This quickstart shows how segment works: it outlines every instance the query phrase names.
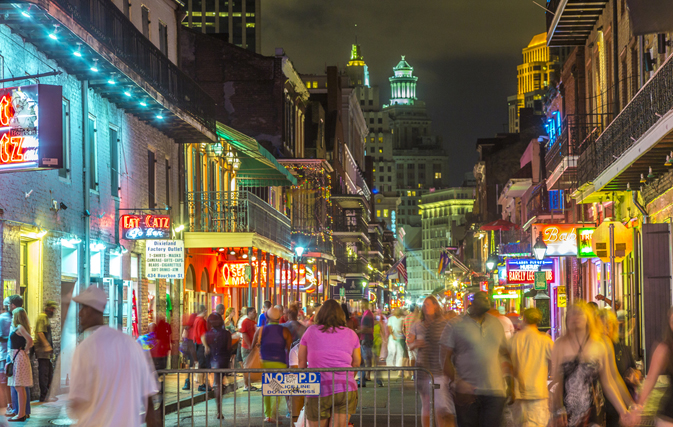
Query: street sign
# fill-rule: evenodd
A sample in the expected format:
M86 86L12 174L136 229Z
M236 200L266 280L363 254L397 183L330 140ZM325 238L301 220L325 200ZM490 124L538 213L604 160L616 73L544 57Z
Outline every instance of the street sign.
M562 285L557 288L557 307L566 307L567 305L567 299L566 286Z
M546 290L547 288L547 274L544 270L539 272L535 272L534 277L534 289L537 290Z
M262 396L316 396L320 395L320 373L308 372L302 372L300 373L264 373L262 379Z

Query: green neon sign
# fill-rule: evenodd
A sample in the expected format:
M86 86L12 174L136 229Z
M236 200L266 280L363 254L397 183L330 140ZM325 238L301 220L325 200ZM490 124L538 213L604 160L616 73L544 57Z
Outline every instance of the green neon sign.
M592 243L592 236L594 232L595 228L576 228L577 235L578 253L578 258L594 258L598 256L593 252Z

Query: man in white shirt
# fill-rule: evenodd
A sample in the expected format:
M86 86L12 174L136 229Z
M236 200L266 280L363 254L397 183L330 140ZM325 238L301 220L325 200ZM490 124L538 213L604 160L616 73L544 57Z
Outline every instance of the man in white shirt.
M529 308L523 313L524 327L509 340L508 345L513 367L515 383L513 390L514 407L512 409L515 425L525 427L546 427L549 420L548 397L547 383L553 343L549 336L539 331L537 325L542 317L540 310L536 308Z
M121 426L140 427L143 422L142 411L146 411L145 421L148 427L157 425L152 398L158 391L158 384L149 360L138 343L130 336L104 325L103 314L107 300L107 293L94 285L88 287L72 300L80 304L79 317L81 329L86 337L76 348L73 358L69 399L69 412L79 426L116 427Z

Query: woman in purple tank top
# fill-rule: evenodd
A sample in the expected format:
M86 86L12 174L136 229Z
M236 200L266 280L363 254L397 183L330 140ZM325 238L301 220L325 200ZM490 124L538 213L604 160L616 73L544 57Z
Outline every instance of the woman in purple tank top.
M287 368L288 356L292 343L292 336L289 330L278 323L282 313L279 309L272 307L266 313L266 325L258 328L253 339L253 343L258 343L260 350L260 358L264 369L282 369ZM267 422L275 422L277 416L277 412L279 397L264 396L263 401L265 420Z

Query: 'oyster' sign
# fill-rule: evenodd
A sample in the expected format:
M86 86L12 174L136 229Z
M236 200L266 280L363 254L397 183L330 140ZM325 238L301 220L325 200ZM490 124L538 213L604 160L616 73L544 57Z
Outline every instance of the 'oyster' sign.
M63 133L62 90L61 86L47 85L38 84L11 88L0 89L0 172L7 172L49 169L58 169L63 167Z

